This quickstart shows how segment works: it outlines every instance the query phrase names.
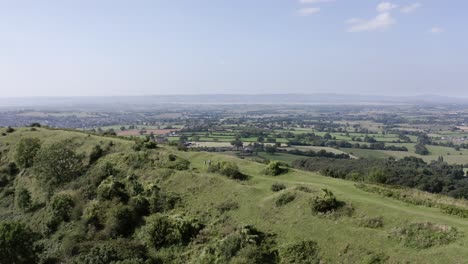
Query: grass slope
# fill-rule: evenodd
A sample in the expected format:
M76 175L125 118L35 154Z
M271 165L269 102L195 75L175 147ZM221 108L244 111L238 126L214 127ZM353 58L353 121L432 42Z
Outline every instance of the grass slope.
M443 214L438 209L412 205L363 191L355 187L356 183L322 176L312 173L294 170L276 177L264 175L265 165L244 159L223 155L199 152L179 152L169 147L160 147L158 152L174 153L190 161L191 170L185 171L176 171L159 182L163 189L180 194L182 198L182 205L175 208L173 212L193 216L203 221L231 222L236 225L251 224L263 231L276 234L277 246L309 239L317 241L320 248L320 254L325 263L380 263L370 261L380 258L390 263L464 263L468 257L468 236L468 220ZM108 159L132 152L133 142L116 138L105 138L67 131L40 129L36 132L23 128L0 138L0 148L4 159L11 159L14 154L13 150L16 143L21 137L38 137L46 144L65 139L72 139L79 144L78 151L89 153L96 143L114 142L113 153ZM408 223L428 222L447 225L457 228L464 236L449 244L422 250L405 247L401 242L391 237L393 230ZM323 188L330 189L339 199L353 205L356 210L352 217L328 218L313 215L308 202ZM229 179L221 175L207 172L205 160L220 161L231 161L237 163L243 173L249 176L249 180L240 182ZM383 217L384 224L383 228L375 229L360 227L357 223L362 217ZM0 220L20 219L21 215L8 205L8 201L3 201L0 205ZM296 198L292 202L280 207L275 205L275 199L284 192L295 192ZM234 202L240 206L236 209L221 214L216 208L224 202ZM158 177L159 172L151 169L135 171L149 181ZM273 183L282 183L288 188L276 194L270 188ZM311 193L296 190L296 186L306 186L312 189ZM34 218L40 217L41 212L28 216ZM25 185L34 183L23 180ZM192 250L198 250L196 245Z

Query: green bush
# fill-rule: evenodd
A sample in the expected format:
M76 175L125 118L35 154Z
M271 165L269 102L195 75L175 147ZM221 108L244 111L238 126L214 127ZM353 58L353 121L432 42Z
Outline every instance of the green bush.
M140 195L132 197L131 197L129 201L129 205L134 213L137 219L143 216L147 216L150 212L150 205L148 201L144 196Z
M35 138L23 138L18 141L16 148L15 159L15 160L18 165L23 168L27 168L32 166L34 161L34 159L37 153L41 147L41 142L39 139Z
M467 209L452 205L448 205L444 204L439 206L441 211L446 214L459 216L460 217L464 218L468 218L468 209Z
M125 186L124 184L116 179L112 176L110 176L103 181L102 181L100 185L98 186L97 191L98 198L101 200L110 200L117 199L124 202L128 201L128 194L126 193Z
M104 151L100 145L95 145L92 150L89 156L89 164L93 164L94 163L104 155Z
M104 161L106 162L98 162L92 169L88 171L88 177L93 185L98 187L100 183L104 180L110 176L119 176L120 174L119 170L116 169L114 164L108 161Z
M263 233L252 226L247 225L231 233L224 238L217 242L214 253L220 264L221 263L256 263L260 264L267 263L276 263L277 253L273 248L274 242L269 235Z
M271 176L277 176L281 174L286 173L288 170L281 167L279 162L277 161L271 161L267 166L265 170L265 174Z
M106 220L105 227L105 232L109 237L116 238L121 236L126 237L132 234L135 228L137 220L135 217L135 215L130 206L126 206L119 204L110 209Z
M327 213L335 211L344 206L344 203L337 200L333 193L329 190L327 189L323 189L323 194L324 195L315 197L311 202L311 207L313 212L316 213Z
M210 164L208 168L208 172L212 172L213 173L217 172L232 179L241 180L246 180L247 176L241 173L239 169L239 168L235 162L230 162L222 161L224 162Z
M36 242L40 237L24 224L16 222L2 222L0 225L0 263L13 263L22 264L37 263L39 250L36 246Z
M431 223L427 222L428 223L412 223L405 226L401 228L396 229L392 234L401 241L407 247L419 249L423 249L435 246L445 245L450 243L456 240L461 236L457 230L457 229L449 226Z
M283 264L297 263L304 264L316 264L320 263L319 248L316 242L310 240L306 240L296 244L287 245L280 249L280 263Z
M146 248L142 245L131 240L119 238L119 239L104 241L100 241L84 252L76 259L75 264L111 264L136 263L144 263L149 259L148 254Z
M288 193L284 193L278 196L275 201L276 206L279 207L287 204L293 201L295 201L294 200L296 196L295 194L291 192L286 192Z
M48 218L46 224L47 232L55 232L58 226L63 222L67 222L71 220L72 210L75 204L74 200L72 196L68 194L56 194L52 199L48 206Z
M203 225L199 224L196 220L184 218L176 215L174 216L170 216L162 214L154 214L145 218L145 225L141 227L137 235L138 238L150 248L158 249L164 247L174 245L185 245L193 239L203 227Z
M276 192L278 192L287 188L286 187L284 184L278 183L274 183L271 187L271 191Z
M177 194L164 192L160 189L158 185L154 184L150 184L145 191L145 193L149 203L149 208L151 213L164 212L171 210L179 203L181 199Z
M22 187L21 187L17 189L15 193L15 202L18 208L19 208L22 210L28 210L31 206L31 197L30 193L26 188Z

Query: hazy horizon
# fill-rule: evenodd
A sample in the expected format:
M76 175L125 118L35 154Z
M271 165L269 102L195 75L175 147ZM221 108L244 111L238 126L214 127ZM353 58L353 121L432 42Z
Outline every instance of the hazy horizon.
M192 95L233 94L237 95L260 94L357 94L367 96L410 96L433 95L456 97L468 97L468 60L468 40L465 27L467 20L464 11L468 4L464 1L415 0L375 1L316 0L252 1L247 0L215 2L206 0L194 1L155 1L143 0L136 2L120 0L45 1L19 0L15 1L0 1L1 56L0 69L0 98L32 97L109 96Z

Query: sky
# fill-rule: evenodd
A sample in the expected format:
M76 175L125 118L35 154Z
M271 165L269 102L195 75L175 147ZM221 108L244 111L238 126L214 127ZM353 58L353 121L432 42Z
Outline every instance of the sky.
M405 0L385 1L363 0L43 0L0 0L0 97L49 96L103 96L175 94L241 94L330 93L404 96L427 94L468 97L468 0Z

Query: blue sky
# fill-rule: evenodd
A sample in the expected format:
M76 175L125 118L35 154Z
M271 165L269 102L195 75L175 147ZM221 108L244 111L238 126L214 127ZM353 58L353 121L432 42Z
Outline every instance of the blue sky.
M26 96L113 95L244 93L348 93L390 95L433 94L468 97L468 22L466 16L468 1L416 0L383 1L363 0L178 0L54 0L0 0L0 97Z

